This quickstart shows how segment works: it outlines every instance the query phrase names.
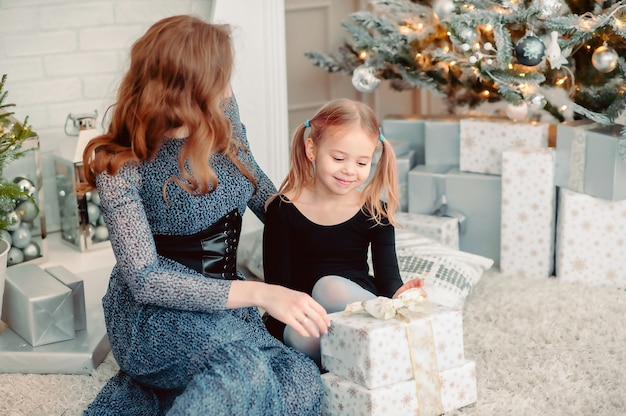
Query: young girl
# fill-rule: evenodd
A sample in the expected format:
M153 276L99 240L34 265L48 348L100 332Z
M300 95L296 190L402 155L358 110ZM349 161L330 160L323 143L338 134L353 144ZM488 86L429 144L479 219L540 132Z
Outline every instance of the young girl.
M266 215L263 246L264 275L266 282L277 284L308 293L330 313L343 310L348 303L370 299L378 296L393 297L410 288L421 286L421 281L415 280L403 285L399 272L395 250L394 213L398 205L398 198L395 157L392 147L382 135L373 111L366 104L346 99L340 99L331 102L321 108L316 115L298 128L292 142L290 171L280 187L278 194L269 200ZM266 322L270 332L287 344L307 354L319 364L319 338L299 335L294 329L269 317ZM361 189L368 179L376 149L380 147L380 157L371 180ZM370 246L374 276L370 275L367 259ZM308 320L300 324L310 329L316 329L314 323Z

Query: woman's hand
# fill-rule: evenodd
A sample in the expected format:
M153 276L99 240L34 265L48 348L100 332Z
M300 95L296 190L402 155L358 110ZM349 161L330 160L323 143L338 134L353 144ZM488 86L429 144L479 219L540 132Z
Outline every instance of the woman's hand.
M242 281L233 281L230 292L227 306L231 308L253 306L257 306L262 308L273 317L290 326L301 335L318 337L326 333L330 324L330 319L324 308L310 296L306 293L289 289L283 286L258 282Z
M322 334L327 333L330 323L330 319L325 309L310 296L303 292L295 291L279 285L269 285L267 304L261 306L272 316L282 322L290 326L302 336L311 336L318 337Z
M401 286L395 293L393 296L394 300L396 298L402 293L410 289L423 287L424 283L425 282L421 279L417 278L408 281Z

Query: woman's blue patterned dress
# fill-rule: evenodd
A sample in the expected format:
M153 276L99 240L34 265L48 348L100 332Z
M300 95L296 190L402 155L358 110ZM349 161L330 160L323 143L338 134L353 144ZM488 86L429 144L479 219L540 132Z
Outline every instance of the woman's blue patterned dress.
M240 151L240 158L248 165L258 182L258 191L254 194L254 187L227 158L220 154L212 155L210 162L218 177L219 183L214 192L203 196L192 196L171 181L166 188L166 202L163 197L163 183L178 172L178 156L184 140L173 139L165 141L154 161L128 165L115 175L102 174L96 179L102 210L109 231L116 262L103 303L108 334L114 356L120 367L120 372L110 380L85 411L85 415L309 415L320 413L321 383L318 367L302 354L286 347L267 332L256 308L225 309L231 280L211 278L158 253L154 236L190 236L210 228L235 210L240 216L248 206L260 219L264 220L264 203L275 187L259 167L249 152ZM239 119L237 103L233 96L225 110L233 125L235 138L249 148L245 128ZM239 271L235 278L244 278Z

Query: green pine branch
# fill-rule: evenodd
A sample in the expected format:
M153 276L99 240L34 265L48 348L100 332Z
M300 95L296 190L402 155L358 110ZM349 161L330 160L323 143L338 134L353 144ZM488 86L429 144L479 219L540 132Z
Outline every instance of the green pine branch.
M24 191L16 184L7 180L4 177L4 169L12 162L21 158L27 153L35 149L33 148L24 149L23 144L30 138L36 136L28 122L28 117L26 117L23 123L18 122L13 118L14 113L8 110L16 105L12 103L5 103L8 93L5 89L7 75L4 73L0 81L0 190L0 230L5 230L10 225L7 221L6 214L15 209L16 204L20 201L29 199L37 206L34 199L28 192Z

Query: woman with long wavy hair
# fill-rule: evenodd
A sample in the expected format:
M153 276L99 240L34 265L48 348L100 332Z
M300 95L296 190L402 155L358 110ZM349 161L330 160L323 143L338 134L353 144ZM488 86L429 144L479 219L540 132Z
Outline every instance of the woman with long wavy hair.
M277 190L252 157L230 84L234 52L228 26L207 23L193 16L174 16L155 23L132 47L130 68L122 80L107 132L89 142L84 154L85 192L96 188L116 259L103 304L107 330L113 354L120 368L84 413L88 415L228 415L311 415L320 413L321 385L318 367L304 355L287 348L267 332L258 311L259 307L305 336L317 337L328 329L329 319L324 309L307 294L279 286L246 280L236 267L236 253L243 215L247 206L263 221L265 200Z

